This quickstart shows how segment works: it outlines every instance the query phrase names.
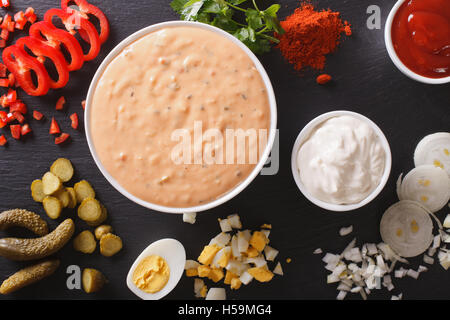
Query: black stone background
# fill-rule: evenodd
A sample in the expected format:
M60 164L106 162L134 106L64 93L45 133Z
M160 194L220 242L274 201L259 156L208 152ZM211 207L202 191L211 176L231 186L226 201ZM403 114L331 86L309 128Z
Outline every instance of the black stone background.
M124 241L123 251L111 258L102 257L98 252L88 255L75 252L70 244L55 255L61 259L61 266L51 278L0 299L137 299L126 287L125 280L129 267L142 250L155 240L168 237L175 238L184 244L188 258L196 258L205 244L220 231L217 219L238 212L246 228L254 229L265 223L272 223L271 245L280 250L279 258L283 265L285 274L264 285L255 281L237 291L226 290L230 299L333 299L337 296L336 285L326 285L326 272L320 256L311 254L318 246L326 252L341 252L355 235L359 243L380 241L378 226L383 212L396 201L395 182L399 174L413 169L413 153L416 145L423 136L438 131L449 131L449 85L425 85L409 79L399 72L389 58L385 49L383 30L369 30L366 26L368 5L381 6L382 28L390 9L394 4L394 0L314 0L318 8L329 8L341 12L342 18L352 22L354 33L352 37L344 39L338 51L328 57L325 71L333 76L334 81L325 87L314 83L318 72L305 71L302 76L296 73L276 49L260 58L273 83L278 105L278 127L280 131L280 170L276 176L258 176L245 191L224 205L198 215L196 225L184 224L181 216L154 212L131 202L115 190L105 179L95 165L87 146L82 119L79 131L71 130L68 116L74 112L84 115L79 102L85 99L90 81L100 63L110 50L126 37L138 30L154 23L178 19L166 0L132 0L128 1L106 0L91 0L108 15L111 26L111 35L97 59L84 65L82 70L72 73L70 82L66 88L52 92L44 97L32 98L19 91L20 98L26 101L30 109L36 108L45 114L47 120L42 123L30 120L34 134L20 141L13 141L8 130L3 129L9 139L8 148L0 148L0 210L21 207L40 213L48 221L52 230L62 219L50 222L39 204L33 202L29 192L30 183L48 170L50 164L58 157L67 157L74 163L76 174L70 185L81 179L89 180L109 212L109 221ZM338 109L346 109L362 113L380 126L390 142L393 159L392 173L386 187L374 201L363 208L349 213L328 212L315 206L305 199L295 185L290 168L291 149L300 130L313 118L323 113ZM374 291L369 299L389 299L392 294L403 293L405 299L450 299L449 286L450 274L436 263L416 281L410 278L394 279L395 291ZM88 295L81 290L68 290L66 286L66 267L72 264L100 269L110 281L100 293ZM40 19L48 8L60 6L58 0L13 0L12 13L33 5ZM51 116L58 120L63 130L71 133L72 141L64 146L56 146L48 133ZM166 299L194 299L192 278L184 277ZM0 280L4 279L28 263L13 262L0 258ZM300 2L296 0L278 0L282 5L279 17L290 15ZM68 100L63 112L53 110L57 99L61 94ZM338 235L339 228L354 225L354 234L344 237ZM31 237L31 233L14 229L0 235L5 236L19 235ZM87 228L83 221L76 219L77 233ZM76 217L75 213L67 209L62 217ZM442 220L448 212L448 207L438 214ZM415 269L422 260L418 258L413 260ZM348 298L360 299L360 295L349 295ZM287 257L293 259L290 264L284 263Z

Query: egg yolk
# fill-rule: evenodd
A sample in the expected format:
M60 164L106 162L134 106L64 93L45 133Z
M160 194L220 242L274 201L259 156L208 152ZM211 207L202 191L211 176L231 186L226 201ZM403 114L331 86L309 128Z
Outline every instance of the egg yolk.
M135 270L133 274L133 281L136 286L143 291L147 293L155 293L160 291L167 283L169 279L170 275L170 269L166 261L161 257L156 255L152 255L143 259L138 265Z

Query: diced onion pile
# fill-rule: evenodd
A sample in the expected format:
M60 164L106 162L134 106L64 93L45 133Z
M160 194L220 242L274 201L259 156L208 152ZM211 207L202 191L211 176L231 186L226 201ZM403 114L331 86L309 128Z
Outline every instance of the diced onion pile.
M274 262L279 252L275 249L269 246L269 237L271 225L266 224L262 225L259 231L242 230L242 225L240 218L237 214L233 214L224 219L219 219L219 223L221 230L219 234L210 240L209 244L205 246L197 260L187 260L185 267L186 276L191 277L196 277L194 281L194 292L196 297L211 300L226 300L226 292L224 288L207 288L204 279L208 279L215 283L223 280L225 285L229 285L232 290L236 290L240 288L242 284L247 285L254 279L260 282L266 282L271 281L275 274L282 276L283 270L280 262L277 262L271 272L268 265L268 261Z
M356 293L361 295L363 299L367 299L367 295L373 290L386 288L389 292L395 289L392 278L402 278L406 276L417 280L421 273L428 271L428 267L420 264L417 269L398 267L399 264L410 264L405 258L414 257L422 254L423 263L432 266L437 259L446 271L450 266L450 250L446 247L450 240L450 213L442 224L434 213L442 209L450 201L450 133L436 133L426 137L417 145L414 157L416 167L402 179L402 174L397 181L397 193L400 201L388 208L384 214L380 224L380 231L383 242L377 244L371 243L365 243L360 247L356 247L356 238L352 240L340 254L325 253L322 260L325 264L325 268L331 272L327 277L327 284L337 283L337 300L342 300L350 293ZM354 230L351 226L339 229L339 235L344 236L349 234ZM435 221L438 227L438 234L433 235L433 223L431 216ZM392 295L391 300L399 300L403 298L403 292L396 295ZM314 254L322 254L322 249L315 249Z

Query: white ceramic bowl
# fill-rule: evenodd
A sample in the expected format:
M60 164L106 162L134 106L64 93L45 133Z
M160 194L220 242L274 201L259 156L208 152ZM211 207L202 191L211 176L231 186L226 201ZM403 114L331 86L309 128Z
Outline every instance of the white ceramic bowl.
M298 187L304 196L310 201L316 205L327 210L341 212L354 210L362 207L372 201L382 190L386 184L391 171L392 160L391 151L387 139L379 127L371 120L361 114L349 111L340 110L326 113L317 117L311 121L302 129L295 142L294 145L291 158L291 168L294 179ZM341 205L337 204L328 203L318 199L309 192L301 180L297 163L297 155L300 148L303 144L310 136L311 132L319 125L325 121L331 118L345 115L352 116L370 125L379 138L386 155L384 172L379 184L366 198L358 203Z
M414 72L405 65L399 58L394 48L392 40L392 33L391 35L393 21L396 14L401 5L405 2L410 0L398 0L394 6L391 10L386 21L384 34L385 36L385 43L387 51L391 59L397 68L404 74L410 78L417 81L428 84L439 84L450 83L450 76L441 78L431 78L425 77Z
M125 39L112 50L104 60L96 72L90 85L86 101L85 112L85 128L88 145L95 162L102 173L112 186L127 198L144 207L162 212L179 214L204 211L218 206L233 198L248 186L260 172L267 160L271 151L275 137L277 122L277 110L276 101L272 85L268 76L264 68L256 56L241 42L233 36L226 32L218 28L203 23L183 21L170 21L149 26L136 32ZM145 201L135 196L123 188L109 173L102 164L96 152L92 139L90 129L90 111L92 107L92 102L96 86L105 69L116 56L127 46L146 35L161 29L169 27L182 27L187 26L211 31L224 37L234 43L244 51L252 61L257 69L265 85L268 96L270 107L270 130L266 147L258 163L248 177L233 189L222 196L211 202L198 206L183 208L168 207Z

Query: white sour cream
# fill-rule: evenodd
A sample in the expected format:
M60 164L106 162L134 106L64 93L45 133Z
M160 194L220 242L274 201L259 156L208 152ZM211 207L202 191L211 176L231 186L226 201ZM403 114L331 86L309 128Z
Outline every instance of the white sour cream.
M297 157L297 163L301 180L305 187L312 196L327 203L338 204L355 204L365 199L380 183L385 167L386 155L379 138L369 124L352 116L339 116L328 119L316 127L300 148Z

